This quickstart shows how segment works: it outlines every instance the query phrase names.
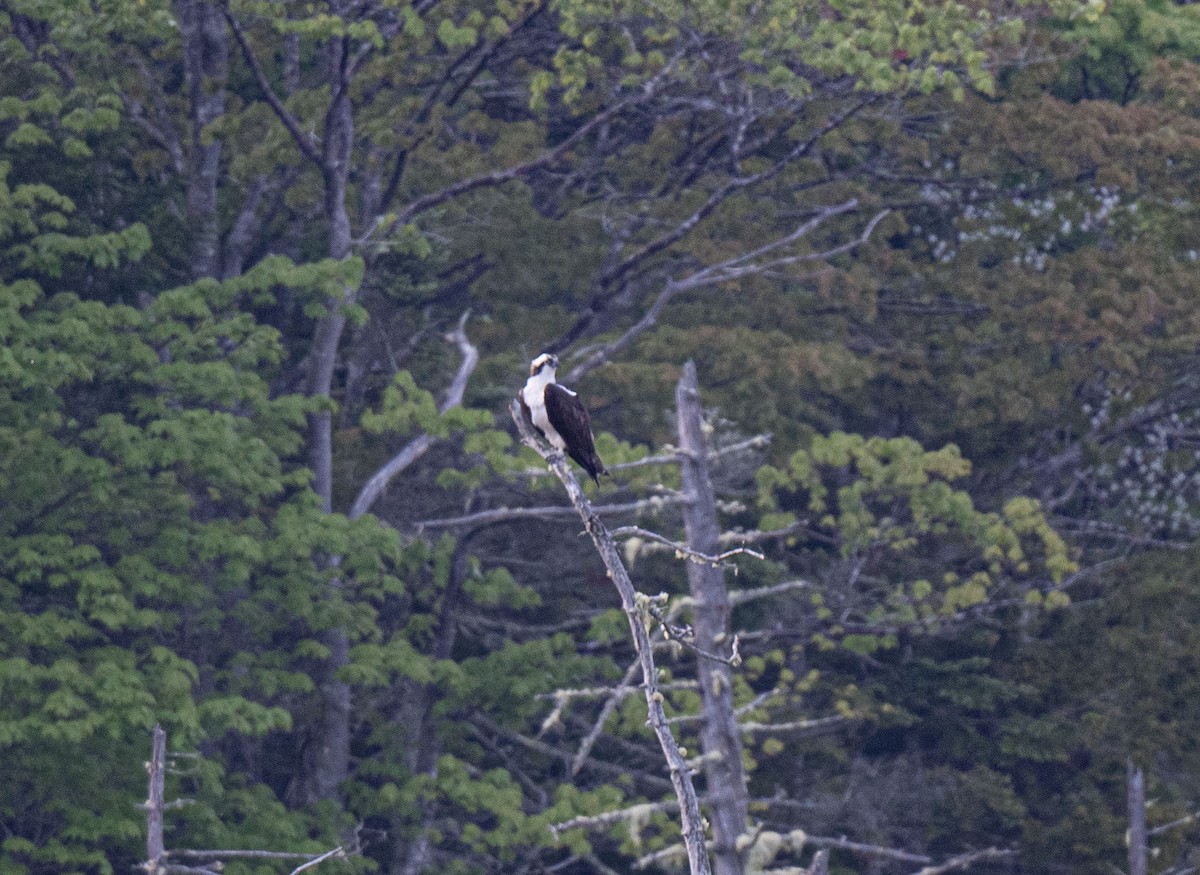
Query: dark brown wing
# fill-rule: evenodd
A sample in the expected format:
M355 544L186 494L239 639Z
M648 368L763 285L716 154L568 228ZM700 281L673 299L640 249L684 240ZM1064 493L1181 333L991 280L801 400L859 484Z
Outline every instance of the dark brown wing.
M598 476L607 472L595 449L589 414L576 394L557 384L551 384L546 387L545 400L548 420L566 443L568 453L598 484Z

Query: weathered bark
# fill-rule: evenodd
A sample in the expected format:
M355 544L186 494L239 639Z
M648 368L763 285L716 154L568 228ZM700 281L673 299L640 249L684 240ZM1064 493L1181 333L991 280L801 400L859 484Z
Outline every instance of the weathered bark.
M510 411L524 442L543 457L563 484L597 550L618 593L629 624L634 645L642 669L643 687L649 712L648 721L658 740L668 766L671 781L680 805L681 828L691 875L709 875L711 870L706 845L704 824L689 767L673 734L666 716L646 620L647 614L642 598L633 585L616 544L604 524L596 514L561 453L550 451L537 440L514 398Z
M325 119L325 130L321 145L321 164L324 182L324 203L325 217L328 223L328 257L339 260L348 257L351 247L351 229L347 203L347 187L354 134L352 110L346 83L343 79L346 49L343 39L335 39L328 44L326 56L327 75L333 94ZM354 290L345 288L343 297L326 300L327 313L319 320L314 333L308 391L311 396L330 396L340 343L346 323L343 308L354 301ZM332 512L332 417L328 410L309 416L310 442L310 463L314 473L314 485L326 512Z
M716 875L741 875L743 868L736 842L747 826L749 800L742 758L741 738L732 698L732 674L729 664L702 655L725 653L729 648L729 626L731 603L722 568L715 563L688 561L687 569L690 591L695 603L693 622L702 702L701 740L714 840L713 853ZM688 547L699 554L713 556L720 552L718 523L713 488L710 480L695 365L689 361L677 386L676 398L682 481L686 501L682 506Z
M220 276L220 231L217 203L222 145L218 138L205 143L204 128L224 115L229 56L229 44L224 17L217 6L204 0L175 0L174 7L182 40L184 68L189 104L190 140L186 197L187 216L193 233L192 272L194 278Z
M1127 762L1128 785L1127 790L1127 801L1129 825L1128 840L1129 875L1147 875L1148 859L1148 837L1145 813L1145 783L1143 770L1130 758Z
M165 731L157 723L153 730L152 743L152 754L148 766L149 778L148 782L147 815L147 852L146 871L152 875L163 870L165 855L165 849L163 833L163 817L165 774Z

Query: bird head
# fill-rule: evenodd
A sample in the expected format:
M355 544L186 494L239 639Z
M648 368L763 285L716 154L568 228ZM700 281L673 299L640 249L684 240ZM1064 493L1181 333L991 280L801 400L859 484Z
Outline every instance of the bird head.
M560 361L556 355L547 353L543 353L531 361L530 372L531 376L535 376L547 369L552 376Z

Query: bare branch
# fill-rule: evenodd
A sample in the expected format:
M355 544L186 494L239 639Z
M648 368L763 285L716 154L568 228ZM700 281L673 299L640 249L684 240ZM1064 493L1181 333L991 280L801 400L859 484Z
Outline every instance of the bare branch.
M321 165L321 157L315 141L315 136L305 134L295 116L288 110L272 87L253 50L240 24L235 17L226 0L221 5L222 13L229 24L246 62L254 75L259 88L276 115L288 130L303 156L317 165Z
M290 875L297 875L301 872L317 865L325 860L337 856L344 859L345 855L342 847L339 846L293 869Z
M968 867L977 862L1000 859L1014 855L1012 850L993 848L976 851L968 852L952 858L940 864L926 867L918 871L915 875L937 875Z
M807 836L806 844L830 850L844 850L857 854L887 858L921 865L931 863L932 859L927 856L904 851L900 849L883 846L850 841L843 836L838 838L814 836Z
M613 538L642 538L665 546L675 551L677 556L699 564L708 564L716 567L725 560L735 555L744 554L760 560L766 560L762 553L749 548L739 547L714 555L707 555L691 549L685 544L672 540L652 531L636 526L624 526L611 531Z
M675 800L665 800L660 802L639 804L627 808L595 815L581 815L562 822L551 824L548 828L557 840L560 833L570 829L581 828L593 830L606 828L615 824L643 818L652 813L676 813L679 809L679 802Z
M663 83L683 55L678 53L657 73L643 84L639 92L612 105L607 109L593 116L555 147L530 160L505 169L482 174L462 180L436 192L432 192L413 201L384 226L384 236L413 219L417 215L456 197L479 188L496 186L527 175L560 159L591 133L630 107L651 97Z
M563 505L528 508L496 508L456 517L428 520L418 523L417 529L475 527L522 519L531 520L546 520L575 517L576 513L572 507ZM657 496L626 503L594 506L593 510L599 514L609 515L646 512L655 513L667 506L679 503L683 498L673 496Z
M349 513L350 519L356 519L368 511L382 494L391 480L425 454L434 442L434 438L425 432L411 441L370 477L356 498ZM468 340L464 329L470 310L462 315L455 331L446 336L447 340L456 343L462 356L462 362L442 404L438 411L443 415L453 408L461 405L466 386L479 361L478 349Z
M568 702L577 699L600 699L615 696L626 696L641 687L632 685L626 687L620 685L609 687L598 687L567 689L561 689L551 693L536 694L535 698L541 700L557 700L562 699ZM698 686L698 680L681 679L659 684L659 690L664 692L682 690L695 690ZM658 646L656 641L656 650Z
M1193 813L1165 824L1152 828L1148 830L1148 835L1153 836L1161 834L1175 828L1193 823L1200 819L1200 814Z
M591 729L581 742L571 765L571 776L577 775L582 768L608 720L622 701L632 689L631 685L634 677L639 667L639 663L635 661L628 668L625 675L620 683L603 705L600 712Z
M769 179L779 174L789 165L809 152L822 138L873 101L875 97L869 96L853 104L845 110L832 116L807 139L799 143L776 163L758 173L733 179L714 192L699 209L669 232L645 245L606 275L600 279L600 284L607 284L628 273L642 261L662 251L685 236L733 193Z
M668 444L661 453L628 462L614 464L607 466L610 473L657 465L676 464L684 457ZM769 445L772 439L771 434L761 434L710 451L706 457L711 460L717 460L724 456L751 449L760 449ZM549 470L538 468L529 468L522 472L522 476L539 477L553 476Z
M166 856L175 858L216 860L223 859L263 859L312 861L323 859L343 849L339 847L330 852L319 854L300 852L285 852L255 849L224 849L214 850L180 849L171 850L166 852Z
M803 580L796 580L750 590L735 590L730 593L730 600L733 606L757 599L770 597L792 591L812 588L813 584Z
M781 723L764 723L750 722L739 724L742 733L747 734L777 732L798 733L804 738L821 736L829 734L847 725L851 722L848 718L840 716L827 717Z
M685 846L677 843L673 844L640 858L634 862L634 868L641 870L660 863L665 864L665 868L674 869L678 868L687 855L687 850Z
M751 251L710 266L682 279L669 279L646 313L618 339L598 348L567 375L567 382L576 382L585 374L609 361L638 337L655 326L661 312L673 297L679 293L793 264L828 259L856 248L867 241L878 224L891 211L885 209L876 214L857 238L826 250L776 258L763 262L757 261L764 256L789 245L810 234L829 219L856 209L860 205L856 197L842 203L823 208L820 212L788 234Z

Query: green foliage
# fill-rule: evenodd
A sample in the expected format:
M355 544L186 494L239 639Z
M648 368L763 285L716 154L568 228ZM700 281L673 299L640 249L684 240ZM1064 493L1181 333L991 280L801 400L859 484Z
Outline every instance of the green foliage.
M793 454L786 469L764 466L757 473L760 506L769 511L760 528L777 527L781 505L794 516L807 512L814 530L828 535L842 560L857 563L856 579L872 575L908 578L913 582L877 592L877 602L860 607L872 623L935 621L937 616L951 617L996 597L992 590L1019 587L1021 592L1051 589L1057 601L1064 595L1054 587L1076 566L1065 541L1052 528L1034 499L1012 498L999 514L979 511L968 492L954 489L950 484L969 475L970 465L953 445L927 452L910 438L883 439L836 433L813 439L809 447ZM866 653L889 644L886 638L871 642L862 635L848 635L842 645L855 652ZM940 565L921 567L919 556L942 555Z

